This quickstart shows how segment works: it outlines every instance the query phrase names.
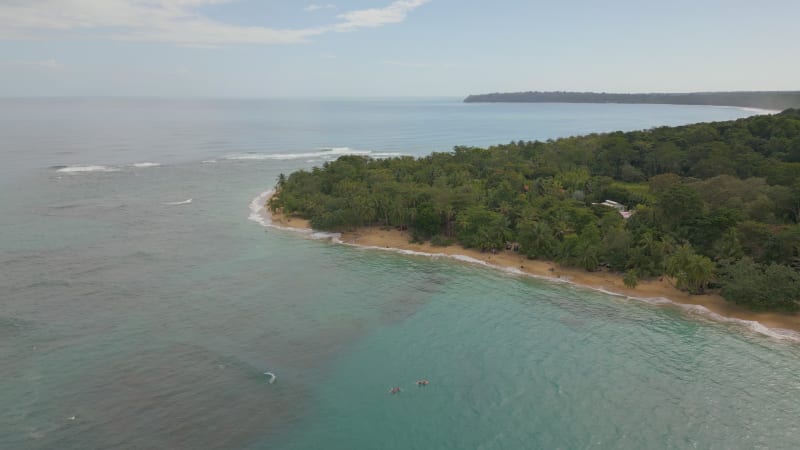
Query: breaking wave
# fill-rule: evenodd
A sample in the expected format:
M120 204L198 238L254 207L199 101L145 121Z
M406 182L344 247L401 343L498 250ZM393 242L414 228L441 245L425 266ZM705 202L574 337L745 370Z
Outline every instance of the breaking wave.
M230 154L222 157L223 160L242 161L287 160L308 159L314 159L333 160L341 156L350 155L360 155L367 156L372 158L381 159L402 156L402 153L392 152L375 152L368 150L358 150L347 147L335 147L331 148L324 148L318 149L312 152L292 153L262 153L254 152Z
M266 208L267 201L274 194L275 190L270 190L261 193L250 202L250 212L249 219L265 227L273 228L295 232L307 235L313 239L326 240L330 240L334 242L341 243L341 234L337 233L323 232L300 228L284 227L273 223L271 217Z
M95 172L115 172L120 170L119 168L111 166L97 165L75 165L73 166L57 166L55 171L62 173L72 173Z
M103 172L117 172L122 171L125 167L142 168L148 168L161 166L161 163L151 162L141 162L139 163L134 163L126 166L120 165L104 165L96 164L74 165L60 165L52 166L51 169L55 169L56 172L65 173L80 173Z
M171 206L184 205L193 203L192 202L192 198L190 198L188 199L183 201L165 202L164 205Z

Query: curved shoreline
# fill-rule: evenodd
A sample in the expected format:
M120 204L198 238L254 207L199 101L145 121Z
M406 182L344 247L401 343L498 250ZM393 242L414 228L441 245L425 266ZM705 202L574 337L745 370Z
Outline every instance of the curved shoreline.
M636 288L629 288L623 284L623 276L609 272L588 272L577 269L560 267L554 262L528 259L520 254L503 250L496 254L486 253L456 245L436 247L428 243L410 243L408 232L374 227L362 228L352 232L336 233L314 231L307 220L270 213L266 204L275 191L264 191L251 201L249 218L262 226L302 233L314 239L327 239L337 243L361 248L436 258L445 257L472 264L488 267L517 275L524 275L554 282L567 283L580 288L590 289L610 295L623 297L652 304L671 304L689 314L697 314L715 321L738 324L760 334L779 339L800 342L800 314L786 314L750 311L727 301L715 294L690 295L673 287L665 278L640 281Z

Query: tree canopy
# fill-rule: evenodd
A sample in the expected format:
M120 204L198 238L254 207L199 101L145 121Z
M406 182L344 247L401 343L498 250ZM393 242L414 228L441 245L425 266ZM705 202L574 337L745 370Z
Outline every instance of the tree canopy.
M594 270L604 267L626 274L632 286L642 278L665 275L674 277L679 288L698 293L709 287L718 288L726 298L757 308L797 309L800 287L796 283L800 263L800 110L787 110L782 113L732 121L564 138L545 142L517 142L485 148L455 147L453 151L416 158L406 156L386 159L346 156L307 171L303 170L278 177L278 194L270 200L270 207L308 219L316 229L344 230L362 226L379 226L409 228L414 239L443 243L456 240L466 247L482 249L499 248L513 241L527 257L555 260L564 265ZM627 220L613 207L600 204L609 199L634 212ZM758 286L759 295L754 295L750 286Z

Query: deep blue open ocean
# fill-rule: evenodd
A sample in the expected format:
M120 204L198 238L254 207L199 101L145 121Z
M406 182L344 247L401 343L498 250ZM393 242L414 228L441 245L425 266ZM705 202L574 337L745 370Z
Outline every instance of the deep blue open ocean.
M463 104L457 99L353 100L0 99L0 449L570 449L797 448L800 442L800 344L740 323L724 322L668 304L654 304L447 260L354 248L260 225L251 219L251 201L274 185L278 174L319 165L342 154L421 155L462 145L492 144L745 117L755 112L735 108L655 105ZM413 384L421 377L431 381L421 389ZM397 396L386 393L394 385L404 389Z

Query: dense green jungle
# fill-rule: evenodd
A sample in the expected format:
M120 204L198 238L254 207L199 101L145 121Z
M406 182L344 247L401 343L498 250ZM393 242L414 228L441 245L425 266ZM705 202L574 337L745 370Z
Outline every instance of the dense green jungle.
M489 251L511 245L532 259L545 259L589 271L608 270L622 273L626 284L633 287L643 278L669 276L680 289L695 293L718 291L725 299L758 310L797 311L800 293L800 110L790 109L774 115L762 115L738 120L563 138L544 142L519 141L487 148L455 147L452 152L435 153L421 158L405 157L374 159L348 155L313 169L280 176L270 207L309 220L315 229L338 231L365 226L408 228L413 240L440 245L456 244Z

